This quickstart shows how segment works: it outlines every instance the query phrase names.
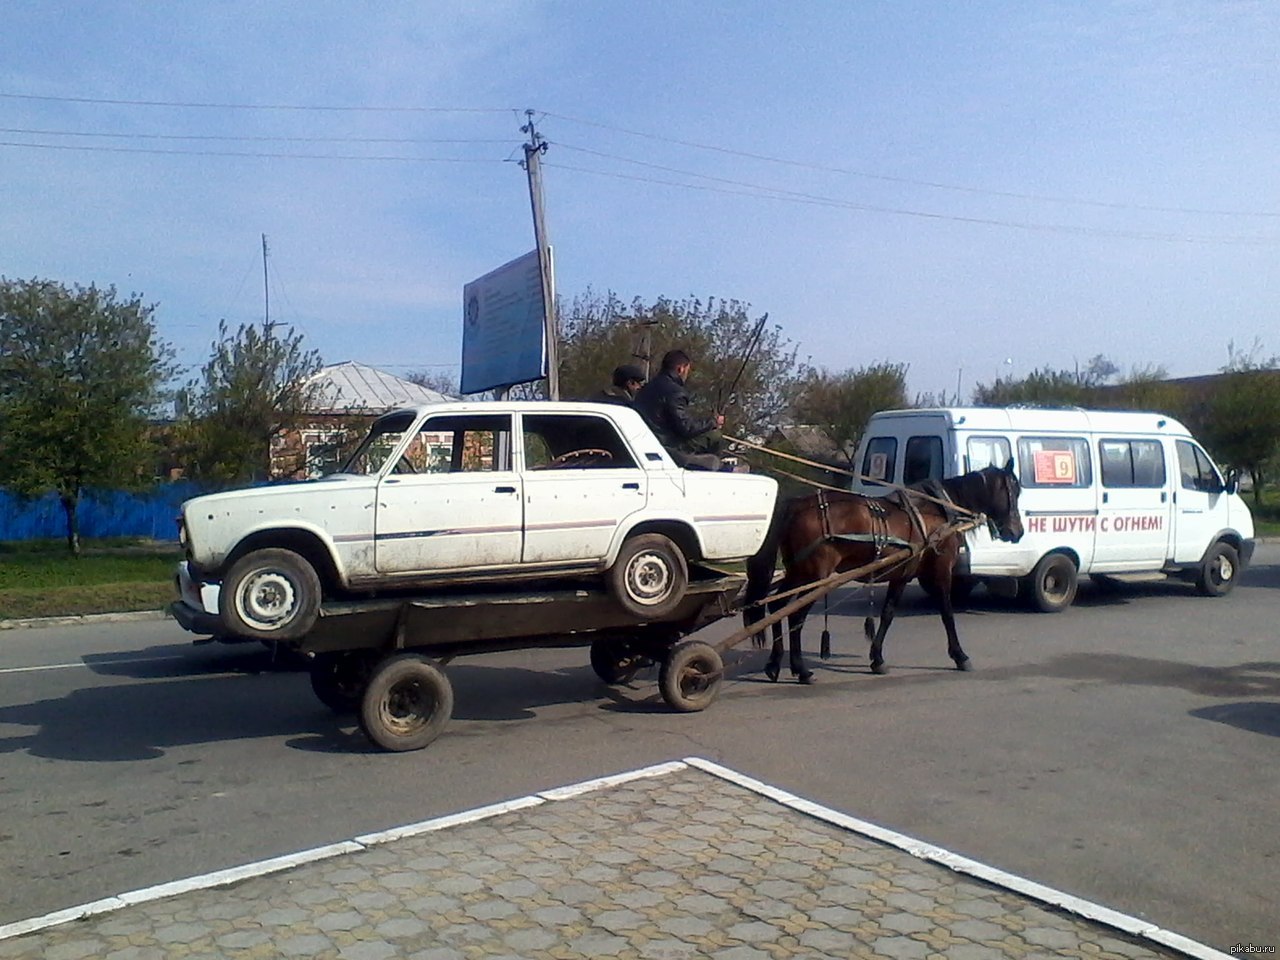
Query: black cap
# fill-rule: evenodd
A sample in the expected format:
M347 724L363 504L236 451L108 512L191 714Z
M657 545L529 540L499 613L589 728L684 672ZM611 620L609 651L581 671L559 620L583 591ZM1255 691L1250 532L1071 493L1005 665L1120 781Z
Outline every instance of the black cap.
M613 378L615 385L621 385L632 380L644 382L647 378L642 368L634 364L625 364L618 366L614 371Z

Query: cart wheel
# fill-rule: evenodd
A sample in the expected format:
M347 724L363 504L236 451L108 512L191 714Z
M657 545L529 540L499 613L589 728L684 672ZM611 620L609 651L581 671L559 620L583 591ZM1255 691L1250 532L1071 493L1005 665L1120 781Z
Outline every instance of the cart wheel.
M638 652L635 645L630 640L620 637L598 637L592 641L590 649L590 663L598 678L608 685L624 684L633 679L638 671L654 662L651 658Z
M439 736L449 721L453 705L453 692L447 677L428 659L418 654L407 653L389 657L374 668L361 700L359 714L360 728L373 743L389 751L409 751L423 748Z
M310 680L313 691L320 701L336 713L343 714L354 713L360 706L363 694L371 673L374 661L369 653L349 652L319 653L312 662L310 669Z
M685 640L674 645L660 668L659 685L663 698L672 709L681 712L695 712L703 710L715 700L723 680L723 662L719 653L707 643L695 640Z

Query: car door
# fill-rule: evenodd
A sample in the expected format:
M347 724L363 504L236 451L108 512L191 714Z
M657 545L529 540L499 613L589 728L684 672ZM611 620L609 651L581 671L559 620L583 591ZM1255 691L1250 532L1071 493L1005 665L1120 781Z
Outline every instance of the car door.
M605 559L617 530L627 517L644 508L648 497L648 477L608 416L582 413L521 414L521 432L523 453L524 541L522 558L525 564L591 562Z
M1171 532L1169 495L1164 444L1158 439L1105 438L1097 440L1101 492L1093 568L1100 572L1160 569L1168 557Z
M1207 454L1195 444L1184 440L1177 440L1176 447L1179 475L1175 493L1176 507L1174 514L1174 561L1180 563L1193 563L1200 560L1214 535L1224 526L1222 505L1226 496L1222 478Z
M390 464L379 482L375 524L375 565L379 574L434 574L475 567L514 566L520 563L522 539L522 509L521 482L511 463L511 414L461 415L429 416L394 464Z

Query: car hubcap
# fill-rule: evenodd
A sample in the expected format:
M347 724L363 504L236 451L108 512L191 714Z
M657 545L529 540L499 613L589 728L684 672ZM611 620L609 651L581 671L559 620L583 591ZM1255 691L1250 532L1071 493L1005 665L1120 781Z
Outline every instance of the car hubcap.
M633 558L628 566L627 577L628 590L635 601L644 604L653 604L662 600L670 590L671 580L671 572L663 557L656 554L642 553Z
M275 571L267 571L256 574L244 583L237 597L239 612L245 620L266 628L277 627L289 619L294 612L296 596L293 586L288 578Z

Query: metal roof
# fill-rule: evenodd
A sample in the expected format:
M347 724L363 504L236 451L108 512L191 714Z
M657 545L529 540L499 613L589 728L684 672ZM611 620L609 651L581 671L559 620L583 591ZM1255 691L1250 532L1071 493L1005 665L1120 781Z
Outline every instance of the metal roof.
M453 400L454 398L358 362L349 361L323 367L311 380L318 386L317 400L312 409L314 413L335 414L358 413L381 413L399 407L438 403Z

